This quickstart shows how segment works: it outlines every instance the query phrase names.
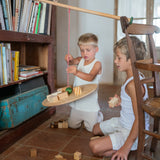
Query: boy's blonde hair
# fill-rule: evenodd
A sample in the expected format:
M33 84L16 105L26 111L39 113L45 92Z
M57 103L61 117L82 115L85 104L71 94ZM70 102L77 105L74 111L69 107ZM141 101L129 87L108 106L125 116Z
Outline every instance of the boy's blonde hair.
M135 50L136 58L137 60L141 60L144 59L145 56L147 51L146 48L145 44L144 42L139 40L137 37L133 36L129 37L131 38L133 45L133 46ZM119 48L120 49L122 54L126 55L127 60L130 59L130 53L129 55L128 45L126 37L123 38L117 42L115 43L114 48L114 53L115 53L117 48Z
M98 39L96 35L91 33L87 33L82 35L81 35L78 40L78 44L79 46L82 45L89 45L98 46Z

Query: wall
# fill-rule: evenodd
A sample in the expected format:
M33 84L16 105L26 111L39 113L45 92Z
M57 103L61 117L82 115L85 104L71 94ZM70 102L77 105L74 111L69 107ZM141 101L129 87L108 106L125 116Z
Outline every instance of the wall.
M97 58L102 62L103 70L103 74L100 83L108 83L112 84L113 82L113 52L114 24L114 20L108 18L90 14L86 13L79 12L71 10L71 16L70 21L71 19L70 36L70 48L69 50L71 54L75 57L80 55L79 49L77 45L77 41L79 36L84 33L91 32L97 35L99 39L99 51L97 54ZM67 75L65 70L66 70L67 65L65 61L64 60L65 54L67 54L68 48L68 10L63 8L57 7L57 85L59 86L63 86L67 84ZM59 0L60 3L68 4L74 6L87 9L106 13L113 14L114 14L114 1L106 0L94 0L94 4L92 0L82 0L78 1L78 0L71 1L63 0ZM69 75L70 83L71 85L73 82L73 75Z

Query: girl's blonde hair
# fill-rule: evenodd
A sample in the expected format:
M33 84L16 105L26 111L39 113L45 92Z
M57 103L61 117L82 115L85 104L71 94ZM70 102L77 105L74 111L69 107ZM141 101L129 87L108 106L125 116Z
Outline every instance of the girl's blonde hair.
M143 57L145 57L147 52L146 47L144 42L139 40L137 37L133 36L129 37L131 38L133 45L133 46L135 50L136 58L137 60L141 60L145 58ZM120 49L122 54L126 55L127 61L130 57L129 51L128 49L128 45L126 37L123 38L117 42L115 43L114 48L114 53L115 53L117 48L119 48Z

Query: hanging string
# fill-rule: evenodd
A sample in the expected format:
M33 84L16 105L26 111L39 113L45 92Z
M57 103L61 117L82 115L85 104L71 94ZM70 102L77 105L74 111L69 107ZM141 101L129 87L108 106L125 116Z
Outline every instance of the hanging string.
M68 55L69 57L69 53L70 49L69 51L70 47L70 9L68 9ZM67 86L69 86L69 73L67 73ZM69 60L67 63L67 69L69 66Z

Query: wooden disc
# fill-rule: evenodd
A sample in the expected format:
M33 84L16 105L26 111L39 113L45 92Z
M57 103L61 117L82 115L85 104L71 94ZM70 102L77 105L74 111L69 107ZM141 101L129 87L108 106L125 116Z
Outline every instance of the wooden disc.
M89 84L85 85L80 85L82 92L82 94L77 96L76 97L73 91L67 98L66 98L62 100L60 100L57 102L50 102L46 99L42 102L42 106L43 105L47 107L57 106L73 102L74 101L78 100L90 94L96 90L97 88L97 84Z

